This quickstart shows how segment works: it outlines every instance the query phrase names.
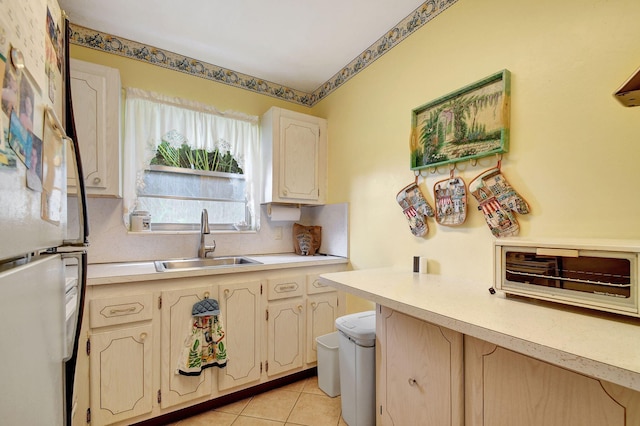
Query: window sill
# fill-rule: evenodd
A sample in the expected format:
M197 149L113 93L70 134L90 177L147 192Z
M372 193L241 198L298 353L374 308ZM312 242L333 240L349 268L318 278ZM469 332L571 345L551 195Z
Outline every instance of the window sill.
M127 231L127 235L133 235L137 236L142 235L191 235L201 233L197 230L152 230L150 231ZM240 231L236 230L211 230L210 235L218 235L223 234L227 235L246 234L255 234L258 232L255 230L244 230Z

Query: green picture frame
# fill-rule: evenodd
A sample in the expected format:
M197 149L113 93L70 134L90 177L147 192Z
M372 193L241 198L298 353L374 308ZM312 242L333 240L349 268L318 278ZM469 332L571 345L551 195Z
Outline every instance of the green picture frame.
M421 170L461 162L507 152L509 143L510 89L510 72L505 69L465 87L412 110L412 128L410 144L411 152L411 170Z

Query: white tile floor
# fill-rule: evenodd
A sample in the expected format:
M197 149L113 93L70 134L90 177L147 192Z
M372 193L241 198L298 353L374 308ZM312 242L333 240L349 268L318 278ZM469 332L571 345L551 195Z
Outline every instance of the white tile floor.
M174 423L170 426L203 426L207 425L224 426L292 426L296 425L309 426L347 426L341 417L341 401L340 396L331 398L318 388L317 377L311 377L286 386L263 393Z

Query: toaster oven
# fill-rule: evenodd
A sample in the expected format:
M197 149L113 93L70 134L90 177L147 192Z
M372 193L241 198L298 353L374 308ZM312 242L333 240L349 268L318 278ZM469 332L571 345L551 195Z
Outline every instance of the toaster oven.
M510 239L495 240L495 289L510 295L521 296L639 317L638 272L640 242L632 241L555 241L551 240L541 241Z

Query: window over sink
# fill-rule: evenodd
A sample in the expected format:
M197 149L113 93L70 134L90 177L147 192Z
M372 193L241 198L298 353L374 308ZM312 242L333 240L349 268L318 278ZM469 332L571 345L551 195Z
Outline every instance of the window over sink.
M137 209L151 213L151 231L182 231L199 230L201 210L208 209L210 228L220 230L244 230L255 229L259 223L258 187L259 169L259 132L258 117L232 112L220 112L211 106L128 87L126 91L124 154L124 221L128 228L130 214Z

